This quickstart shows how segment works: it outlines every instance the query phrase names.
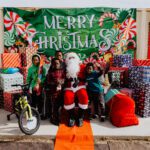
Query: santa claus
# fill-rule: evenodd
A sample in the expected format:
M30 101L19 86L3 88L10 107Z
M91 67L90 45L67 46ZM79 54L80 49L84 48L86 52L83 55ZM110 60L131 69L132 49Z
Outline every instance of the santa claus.
M75 108L75 97L77 97L78 103L79 108L77 125L80 126L84 125L83 124L83 120L85 108L86 110L88 106L88 96L86 91L85 80L85 67L83 64L82 65L79 57L76 53L70 52L72 53L67 53L66 56L65 60L66 66L66 80L64 98L64 108L68 111L69 115L69 120L68 125L71 127L75 125L74 106Z

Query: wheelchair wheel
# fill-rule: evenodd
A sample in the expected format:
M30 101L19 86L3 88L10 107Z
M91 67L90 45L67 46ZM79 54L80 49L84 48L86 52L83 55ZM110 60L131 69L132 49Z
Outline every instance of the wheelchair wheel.
M31 109L32 117L29 119L27 119L26 115L30 113L29 112L28 108L26 108L23 110L22 111L19 117L18 121L20 130L25 134L27 135L31 135L33 134L39 129L40 125L40 116L37 110L36 109L31 107Z

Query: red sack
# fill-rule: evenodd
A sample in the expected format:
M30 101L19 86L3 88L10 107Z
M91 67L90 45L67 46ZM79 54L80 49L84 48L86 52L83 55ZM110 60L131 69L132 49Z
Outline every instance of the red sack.
M135 114L135 103L133 99L123 94L118 94L114 96L107 104L110 109L110 119L113 125L118 127L122 127L134 125L138 125L139 123L138 119Z

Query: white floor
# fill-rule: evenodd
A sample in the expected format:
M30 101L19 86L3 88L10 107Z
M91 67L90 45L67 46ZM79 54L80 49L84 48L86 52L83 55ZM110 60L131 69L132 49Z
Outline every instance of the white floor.
M106 122L102 123L97 120L92 120L91 123L93 134L97 136L97 135L101 136L105 135L106 136L150 136L150 118L139 118L139 120L140 124L137 126L133 126L121 128L118 128L112 125L109 121L104 121ZM10 121L7 121L7 117L6 117L9 112L3 111L5 110L0 109L0 135L22 135L21 131L20 131L18 126L17 119L14 117L16 116L12 116ZM44 121L41 121L41 125L39 130L37 131L35 135L48 135L55 136L57 132L58 128L58 127L51 124L50 124L48 120Z

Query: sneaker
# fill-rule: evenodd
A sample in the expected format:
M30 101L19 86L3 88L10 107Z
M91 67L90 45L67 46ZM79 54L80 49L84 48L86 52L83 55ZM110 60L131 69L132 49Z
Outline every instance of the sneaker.
M79 118L78 121L78 127L84 126L83 125L83 118Z
M101 122L104 122L105 120L105 116L101 116L100 119Z
M95 114L93 115L93 119L95 119L99 117L97 116L99 115Z
M68 125L69 127L73 127L75 124L75 119L71 119L70 117Z

